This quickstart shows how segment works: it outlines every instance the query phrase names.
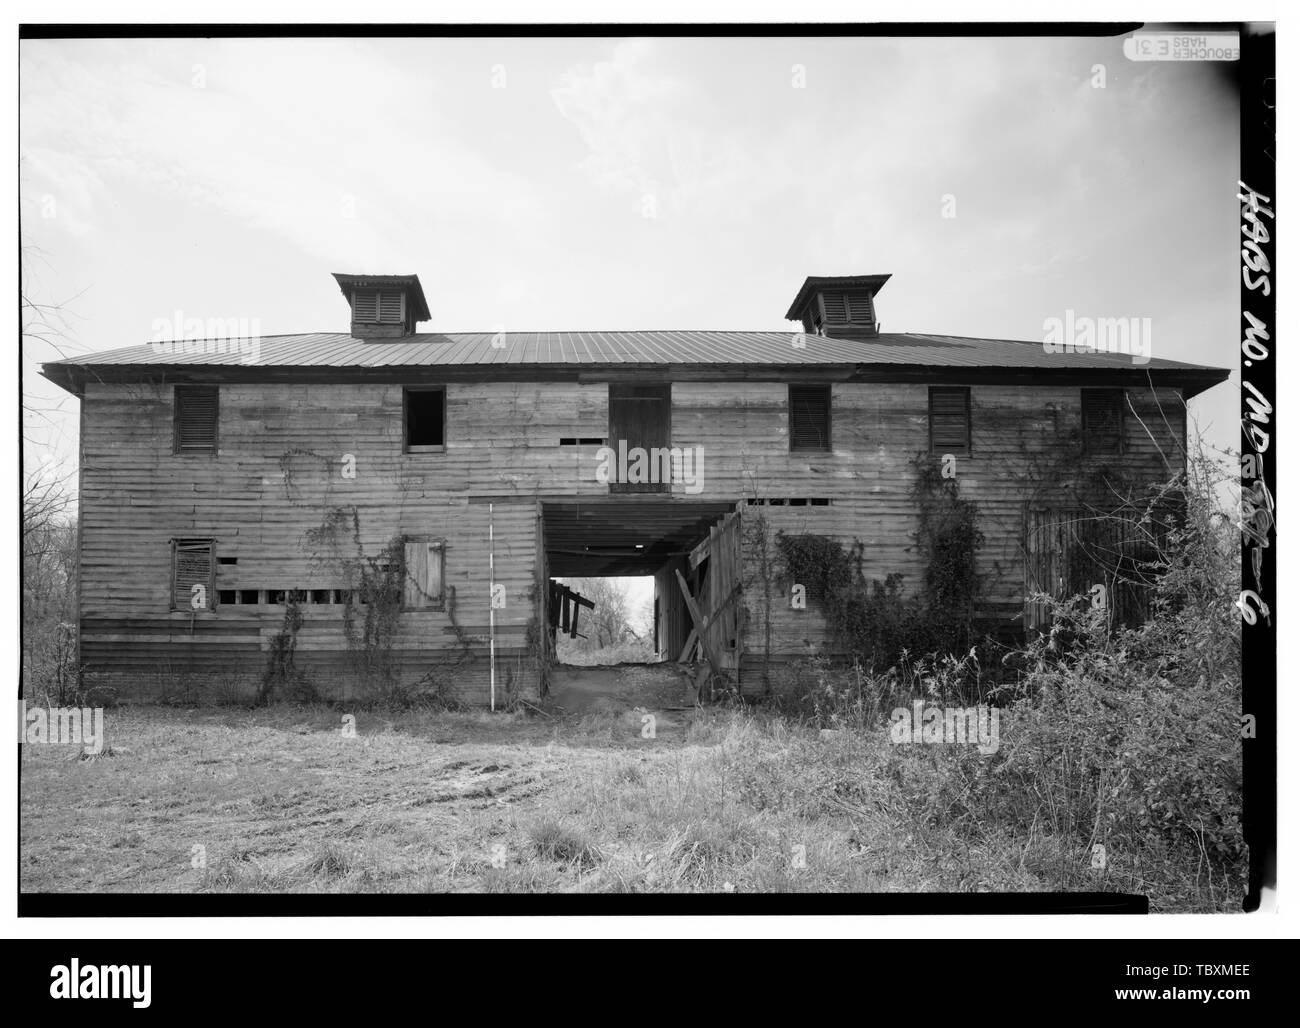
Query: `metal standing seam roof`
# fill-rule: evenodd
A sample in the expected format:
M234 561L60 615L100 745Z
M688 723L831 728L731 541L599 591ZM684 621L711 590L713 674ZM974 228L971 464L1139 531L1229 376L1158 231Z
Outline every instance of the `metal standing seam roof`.
M1040 342L919 334L883 334L869 341L850 341L793 332L684 330L680 331L588 331L489 333L419 333L395 340L365 340L346 333L315 333L261 337L256 340L205 340L143 344L44 364L62 379L73 369L85 367L212 366L332 368L426 367L486 365L788 365L890 365L950 368L1169 370L1217 371L1222 369L1156 358L1139 365L1124 353L1047 353Z

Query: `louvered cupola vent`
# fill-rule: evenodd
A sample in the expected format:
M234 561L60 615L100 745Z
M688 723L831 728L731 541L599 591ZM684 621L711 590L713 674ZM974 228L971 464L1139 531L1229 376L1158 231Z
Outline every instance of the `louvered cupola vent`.
M786 315L787 319L800 321L806 333L850 340L875 339L879 334L874 298L890 276L885 275L827 277L808 277Z
M414 275L354 275L335 273L334 277L351 307L351 334L357 338L388 340L413 334L417 323L429 320L430 316L418 277Z

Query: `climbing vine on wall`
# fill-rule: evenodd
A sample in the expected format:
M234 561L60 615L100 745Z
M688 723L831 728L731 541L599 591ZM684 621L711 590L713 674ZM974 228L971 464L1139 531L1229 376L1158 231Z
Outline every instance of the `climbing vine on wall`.
M345 585L342 591L342 622L352 670L359 678L364 693L371 694L392 692L398 670L393 646L400 622L406 572L404 538L393 536L377 554L367 554L362 543L360 516L355 506L328 508L320 525L304 532L303 542L315 570L324 570L341 579Z
M360 514L354 506L328 508L319 526L305 531L302 542L315 571L323 571L342 582L342 620L351 671L357 678L363 696L381 703L434 702L453 707L456 680L460 671L475 660L474 641L458 621L458 598L455 586L447 585L444 612L459 648L451 654L432 648L439 656L414 682L403 682L397 653L406 579L405 540L401 535L392 536L379 552L368 555L362 542Z
M980 597L980 579L977 568L978 552L983 543L976 504L960 496L955 481L943 478L939 466L930 458L917 458L911 496L917 512L916 544L924 565L920 591L910 596L903 589L904 577L896 572L881 580L868 580L864 570L865 545L857 538L848 548L837 539L822 535L777 533L776 541L781 560L780 575L786 588L803 585L808 602L818 605L839 645L866 666L879 669L895 663L903 653L958 653L968 650L976 636L975 619Z
M905 597L901 589L902 575L890 575L884 582L867 580L862 568L864 545L857 539L847 548L838 539L809 533L790 534L778 530L775 540L780 557L778 573L787 594L798 585L802 587L808 603L821 611L837 644L867 667L882 669L895 662L902 652L919 650L924 639L921 603L914 597Z
M761 626L761 671L764 694L771 692L770 664L772 644L772 605L773 571L769 540L768 522L758 506L750 506L741 521L742 541L742 559L744 563L744 596L755 598L760 606L757 616L748 601L741 608L741 624Z
M297 591L290 591L285 598L285 615L281 628L270 640L267 660L258 689L257 700L258 704L268 704L274 699L288 699L309 702L317 698L316 690L305 672L295 665L297 637L303 622Z
M940 464L932 456L921 454L912 461L915 472L911 497L917 511L918 525L915 537L919 553L924 563L923 588L925 615L933 649L946 652L966 651L975 636L976 608L980 593L978 553L985 540L978 523L978 505L960 495L957 479L944 477Z

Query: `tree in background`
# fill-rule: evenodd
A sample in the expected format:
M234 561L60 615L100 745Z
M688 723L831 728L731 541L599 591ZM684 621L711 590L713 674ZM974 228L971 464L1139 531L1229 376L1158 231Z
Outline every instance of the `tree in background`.
M23 655L24 695L30 698L41 698L59 706L77 700L81 684L76 661L77 523L64 481L42 470L28 474L23 492L22 563L24 651Z
M25 697L61 705L79 700L82 684L77 662L77 586L78 542L75 485L75 440L68 438L77 421L67 407L70 397L53 398L25 390L23 396L22 582L23 594L23 680ZM41 249L25 242L21 246L20 314L23 358L27 368L49 359L62 359L85 349L74 337L72 298L51 298L41 278L41 268L49 266ZM33 374L25 374L24 383L41 381Z
M595 610L582 609L579 618L579 637L571 639L563 631L557 635L557 654L561 662L586 664L649 661L654 659L650 641L642 630L638 632L626 582L617 578L568 578L560 581L595 604Z

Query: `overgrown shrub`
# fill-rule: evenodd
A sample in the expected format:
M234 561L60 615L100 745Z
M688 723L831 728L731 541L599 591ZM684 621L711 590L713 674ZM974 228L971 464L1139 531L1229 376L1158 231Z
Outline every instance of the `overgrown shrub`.
M973 696L999 705L999 748L990 756L969 745L892 745L883 770L918 823L962 833L974 845L1012 837L1023 841L1026 862L1046 868L1054 888L1107 887L1146 893L1165 909L1239 909L1248 859L1242 831L1241 620L1234 601L1240 588L1239 538L1219 508L1222 474L1215 462L1198 454L1189 458L1188 473L1167 484L1134 522L1150 557L1136 572L1153 585L1150 619L1135 628L1117 624L1109 611L1080 597L1048 602L1051 629L1005 655L1018 674L1014 686L978 684ZM971 704L969 685L982 663L969 654L910 658L881 670L814 659L791 671L805 680L799 712L825 725L881 730L891 709L919 699L941 707Z
M948 654L967 651L975 638L975 614L980 588L976 557L985 539L978 525L978 508L974 501L961 497L956 478L945 478L932 457L922 456L912 461L916 476L913 482L912 499L918 512L917 547L924 563L923 588L923 612L926 634L924 650Z
M267 658L257 695L257 702L264 705L276 700L289 700L299 702L316 702L319 698L318 692L307 674L295 664L297 636L303 622L298 591L289 591L285 598L285 614L281 628L270 641Z

